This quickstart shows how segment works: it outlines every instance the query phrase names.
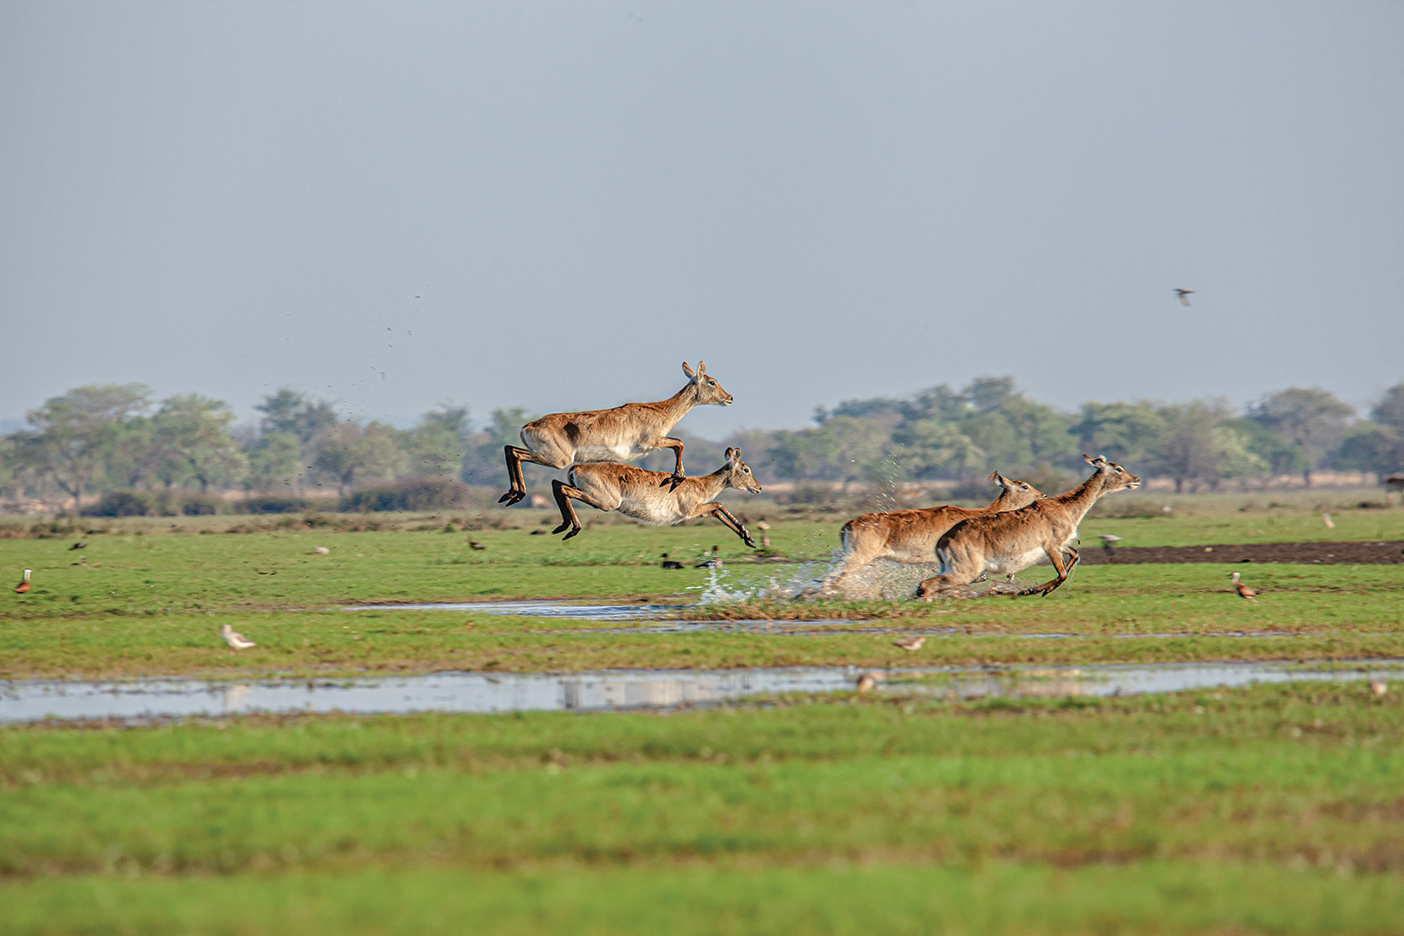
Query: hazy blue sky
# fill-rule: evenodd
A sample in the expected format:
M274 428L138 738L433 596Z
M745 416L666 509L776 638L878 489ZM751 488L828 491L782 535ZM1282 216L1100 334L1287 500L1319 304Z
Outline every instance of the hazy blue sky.
M282 383L339 401L355 416L411 418L446 398L469 404L478 419L502 404L556 412L666 396L682 385L680 362L703 358L737 403L698 411L680 428L715 437L736 426L802 426L816 405L1010 373L1033 397L1070 408L1088 399L1227 397L1237 404L1289 385L1323 385L1359 406L1404 377L1404 3L1245 3L602 2L592 3L1 3L0 17L0 420L83 382L143 381L161 395L194 390L227 400L242 413ZM1171 293L1178 285L1198 290L1188 310Z

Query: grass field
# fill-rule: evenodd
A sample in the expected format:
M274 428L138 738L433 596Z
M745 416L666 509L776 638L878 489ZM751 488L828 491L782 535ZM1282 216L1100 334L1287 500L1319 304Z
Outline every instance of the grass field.
M238 717L147 726L43 724L0 728L0 933L571 932L1384 933L1404 931L1404 685L1376 698L1364 685L1300 685L1109 700L952 702L895 694L786 699L664 714L361 717ZM426 515L396 518L395 529L352 532L356 517L283 523L223 517L131 521L0 541L0 566L35 569L33 591L0 600L0 677L574 670L815 664L906 665L1404 657L1404 566L1198 565L1087 566L1049 599L789 604L755 597L768 580L818 574L844 517L772 520L774 550L800 563L743 565L747 550L717 526L659 529L600 523L566 544L538 535L535 512L511 511L518 528L444 532L466 518ZM347 603L556 597L694 603L710 573L660 570L657 556L698 557L717 542L729 563L721 586L752 598L704 614L866 618L883 632L655 634L640 626L439 611L345 611ZM1088 520L1083 538L1113 531L1134 546L1323 539L1319 514L1238 510L1200 515ZM1404 510L1337 512L1336 539L1404 539ZM259 640L258 649L234 656L217 639L225 621ZM1228 591L1228 571L1247 569L1262 598L1254 607ZM892 631L934 632L918 655L895 650Z

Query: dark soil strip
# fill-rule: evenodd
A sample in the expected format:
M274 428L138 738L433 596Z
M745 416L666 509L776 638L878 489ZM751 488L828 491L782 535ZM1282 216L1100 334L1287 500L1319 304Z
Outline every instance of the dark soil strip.
M1099 564L1191 563L1235 563L1242 562L1320 564L1404 564L1404 541L1380 542L1317 542L1245 544L1177 547L1116 547L1110 556L1095 539L1084 539L1081 548L1082 562L1090 565Z

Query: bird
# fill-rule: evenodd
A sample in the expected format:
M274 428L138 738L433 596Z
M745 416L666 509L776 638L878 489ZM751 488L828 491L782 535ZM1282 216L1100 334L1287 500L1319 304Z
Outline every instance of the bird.
M1109 556L1113 554L1114 550L1114 544L1123 540L1121 537L1111 534L1103 534L1098 537L1103 541L1103 548L1105 553Z
M925 635L911 635L897 638L893 642L894 646L909 652L915 652L921 649L926 639Z
M881 682L885 681L886 677L883 673L872 671L863 673L858 677L857 684L857 692L864 693L872 691Z
M1322 512L1322 517L1324 525L1329 529L1334 529L1335 525L1329 513L1327 512Z
M76 550L80 550L86 548L88 544L84 541L77 541L73 545L69 547L70 551Z
M1231 580L1239 595L1244 599L1256 604L1256 597L1258 593L1253 589L1240 582L1240 573L1234 572L1231 576Z
M21 582L14 589L15 593L19 594L23 594L29 591L31 587L30 581L32 570L24 569Z
M762 549L767 549L771 548L771 541L768 532L772 526L762 516L756 526L762 531L761 540L761 545Z
M226 623L221 626L221 635L223 640L230 649L237 651L255 647L256 643L238 632L234 631L231 625Z
M1191 289L1176 288L1174 291L1182 305L1188 307L1192 305L1188 298L1189 295L1194 293L1196 291Z
M1382 680L1370 680L1369 687L1372 693L1377 697L1382 697L1388 692L1388 686L1386 682Z
M719 569L723 567L723 561L719 555L719 546L713 545L710 558L705 558L696 565L697 568L706 568Z
M326 555L330 553L330 548L323 546L318 546L314 548L314 553L321 555Z
M475 551L485 551L486 547L482 544L476 541L469 540L469 548Z
M667 570L679 570L684 568L683 564L678 561L669 559L669 554L665 552L661 556L661 568Z

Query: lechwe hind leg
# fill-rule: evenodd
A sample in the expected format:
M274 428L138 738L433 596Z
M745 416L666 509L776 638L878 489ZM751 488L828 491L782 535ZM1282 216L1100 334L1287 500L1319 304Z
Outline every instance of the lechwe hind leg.
M975 583L985 574L985 564L982 558L952 544L949 548L937 550L937 556L942 566L941 574L923 581L917 586L916 597L928 600L938 597L949 597L953 591Z
M743 524L721 504L717 502L708 502L699 506L692 516L697 517L712 515L739 536L748 546L753 548L757 545Z
M838 566L828 577L821 587L823 592L842 591L846 579L887 553L887 549L881 531L863 526L846 526L841 532L843 549Z
M611 506L601 503L579 488L566 484L558 479L552 481L553 494L562 514L563 522L551 532L555 534L561 533L569 527L570 531L563 537L563 541L571 538L581 532L581 524L570 500L578 499L597 509L608 512L618 507L618 502Z
M500 498L498 502L510 506L525 498L526 494L521 465L525 462L545 464L530 450L511 445L505 445L504 450L507 470L509 477L509 491Z

